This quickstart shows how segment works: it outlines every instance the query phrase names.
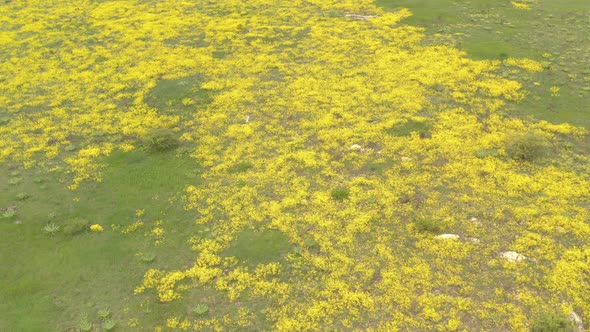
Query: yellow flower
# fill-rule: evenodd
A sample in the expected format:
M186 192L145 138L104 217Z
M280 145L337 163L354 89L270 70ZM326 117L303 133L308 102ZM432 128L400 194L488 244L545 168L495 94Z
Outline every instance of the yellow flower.
M175 317L172 317L167 319L166 326L170 328L177 328L179 326L180 322L179 318Z
M510 65L522 68L531 72L539 72L543 71L543 67L542 64L533 60L524 58L520 59L514 58L509 58L505 60L505 62Z
M139 323L139 320L136 318L130 318L128 321L128 326L131 327L137 327Z
M531 9L530 5L522 3L516 2L512 1L514 2L511 2L512 6L519 9L529 10Z
M160 227L157 227L151 230L151 235L155 236L156 237L161 237L164 233L164 229Z
M99 224L94 224L90 226L90 230L94 232L100 232L104 231L104 228Z
M144 225L144 222L140 221L137 221L132 224L128 226L121 231L123 234L127 234L131 233L135 231Z
M407 10L383 11L370 0L326 0L286 1L275 7L269 0L183 1L64 1L38 9L41 0L13 1L0 9L4 30L0 42L7 59L0 68L0 91L0 104L10 112L10 122L0 124L0 161L21 161L25 167L64 165L72 175L72 190L88 180L100 181L109 153L136 149L137 139L153 128L175 128L193 158L202 164L198 181L187 177L181 195L158 194L175 206L181 199L197 224L186 228L187 245L196 253L191 265L174 256L162 270L149 269L133 292L162 303L195 298L190 289L203 286L219 304L250 297L264 308L240 308L215 312L191 322L179 306L170 306L169 318L154 323L171 329L228 330L270 322L260 328L281 331L348 329L461 331L466 313L485 326L500 320L511 330L526 330L528 308L543 310L565 301L590 317L589 293L572 284L588 275L590 252L570 249L558 234L563 234L582 247L589 244L587 157L565 148L551 163L522 164L505 156L507 143L517 133L531 131L556 144L563 135L581 136L587 133L577 126L510 117L506 103L527 97L521 82L502 74L542 71L545 63L516 57L500 61L475 61L449 43L425 42L423 30L402 21L412 14ZM229 257L230 249L242 242L268 241L289 247L282 254L268 248L270 261L252 267L239 250ZM126 235L144 228L155 246L183 225L143 222L144 210L137 210L131 224L118 230ZM182 97L160 96L169 106L198 105L198 112L184 112L181 118L174 109L152 107L154 87L175 81L186 83ZM537 274L525 273L532 262L502 266L504 262L484 253L514 249L536 260ZM458 232L461 241L448 241L416 231L416 219L427 219L434 227ZM204 103L190 77L207 78L198 88L211 91ZM351 192L346 200L334 200L329 193L340 186ZM513 0L514 8L529 10L535 1ZM532 81L547 94L559 95L560 89ZM505 280L524 295L507 292L496 280ZM146 331L153 322L133 319L131 325ZM579 171L570 166L582 160ZM97 223L90 230L103 231Z

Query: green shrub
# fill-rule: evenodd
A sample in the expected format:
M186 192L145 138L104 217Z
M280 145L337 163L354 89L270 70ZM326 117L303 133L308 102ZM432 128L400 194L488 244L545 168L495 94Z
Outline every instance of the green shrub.
M319 245L317 241L311 237L306 237L304 240L303 245L307 248L317 250L315 249L319 249Z
M116 321L110 319L103 322L102 326L105 331L112 331L116 326Z
M389 166L387 163L383 162L372 162L368 164L367 165L367 170L371 172L379 173L383 173L388 167Z
M61 227L53 223L48 223L50 224L46 224L43 229L48 235L53 236L59 231L60 228Z
M16 211L12 209L11 210L7 210L3 212L3 218L8 218L6 219L16 216Z
M76 150L78 148L74 145L69 145L65 147L64 150L68 152L71 152Z
M530 162L542 159L548 155L550 151L550 144L548 140L536 134L530 132L525 134L514 136L510 138L506 147L507 155L512 159L525 162Z
M148 253L146 253L141 255L140 260L145 263L150 263L154 261L156 257L156 254L152 252Z
M149 131L144 138L144 144L147 150L151 152L162 152L172 150L178 147L180 144L179 140L173 130L166 128L157 128Z
M245 172L250 169L254 167L254 166L252 163L248 162L241 162L231 167L229 170L230 173L240 173Z
M532 326L531 332L563 332L570 331L571 327L567 318L561 315L551 314L544 314L536 318Z
M88 230L90 223L83 219L82 219L77 218L66 221L63 227L63 233L67 235L74 235L82 233Z
M343 187L340 187L333 190L332 189L331 195L333 199L342 201L343 200L347 199L349 196L350 192L347 188Z
M78 322L78 330L83 332L87 332L92 330L93 326L91 322L89 321L87 317L82 317Z
M444 227L443 226L441 222L433 219L427 218L418 218L414 223L415 229L420 232L438 234L442 232Z
M420 136L424 138L426 137L430 137L430 130L431 126L430 123L411 120L403 124L397 125L387 130L386 132L391 135L400 137L409 136L414 132L417 132Z
M568 150L572 150L575 146L575 144L571 142L567 142L563 143L563 145L564 149Z
M100 309L97 314L98 314L99 318L102 318L100 319L105 320L110 317L111 313L110 309L108 308L102 308L104 309Z
M30 194L23 192L16 194L16 198L21 201L23 201L31 197Z
M478 158L482 159L488 157L497 157L499 154L497 150L495 149L483 149L475 152L475 156Z
M194 313L199 316L204 315L209 312L209 306L206 304L197 304L193 309L193 313Z

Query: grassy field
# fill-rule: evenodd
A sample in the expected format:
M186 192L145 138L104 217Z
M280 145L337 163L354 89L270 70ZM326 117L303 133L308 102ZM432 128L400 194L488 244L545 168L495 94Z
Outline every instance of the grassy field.
M530 10L515 7L510 1L377 0L375 4L347 1L281 5L258 2L172 4L149 1L38 3L6 1L0 7L0 105L0 331L350 330L459 331L565 331L576 328L567 318L573 311L590 326L589 141L585 131L590 128L590 2L579 0L518 1L530 5ZM152 152L145 136L163 127L180 145L164 152ZM539 159L510 155L524 136L526 148L541 150ZM534 71L507 62L515 58L532 60ZM500 256L507 251L522 253L523 261L509 262ZM456 234L461 240L441 240L441 233ZM539 145L530 145L525 132L539 139ZM408 8L413 15L407 18L400 8Z
M590 95L587 66L590 43L590 26L587 15L590 5L585 1L574 0L560 1L542 1L535 5L535 10L525 11L513 11L510 2L499 3L495 1L472 1L468 3L462 3L455 1L398 1L380 0L378 4L387 8L407 7L411 9L415 16L407 19L407 23L425 27L428 34L444 34L444 38L452 37L456 46L467 52L468 56L475 59L503 59L509 57L524 57L548 62L548 69L531 77L522 78L525 87L532 95L512 109L518 116L529 116L554 122L569 122L588 128L590 124L590 117L588 113L587 100ZM564 90L557 98L552 98L547 86L558 86ZM534 82L541 83L538 87Z

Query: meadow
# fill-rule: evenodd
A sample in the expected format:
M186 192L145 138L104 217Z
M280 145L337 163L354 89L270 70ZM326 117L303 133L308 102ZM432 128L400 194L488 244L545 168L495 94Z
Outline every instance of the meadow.
M0 8L0 331L324 331L582 331L590 325L590 67L590 3L585 0L470 0L365 0L89 1L5 0Z

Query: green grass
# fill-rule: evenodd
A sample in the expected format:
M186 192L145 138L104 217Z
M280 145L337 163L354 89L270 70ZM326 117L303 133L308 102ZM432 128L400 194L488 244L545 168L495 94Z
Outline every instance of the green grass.
M180 263L190 267L196 255L185 244L192 235L205 231L206 227L194 224L195 214L184 210L180 195L187 183L200 184L200 166L189 156L176 156L173 151L156 154L134 151L130 152L115 152L103 160L106 166L101 183L84 183L77 191L66 190L68 178L58 172L46 173L40 171L5 168L0 172L0 208L17 205L16 214L0 218L0 232L4 235L0 245L0 265L7 267L0 270L0 280L9 281L0 283L0 331L63 331L76 325L82 314L86 313L95 327L101 324L98 311L105 307L110 308L118 328L125 328L129 319L141 317L142 321L155 323L165 320L170 309L179 312L189 307L192 300L207 297L207 290L193 291L183 300L164 305L150 302L151 295L133 296L133 289L140 283L144 272L149 268L177 269ZM225 255L237 257L249 267L279 260L293 248L285 235L277 231L267 230L260 232L245 229ZM86 221L92 224L97 223L105 227L105 232L95 233L85 230L68 235L64 232L70 225ZM160 219L165 232L163 243L154 247L153 239L145 235L155 224ZM142 219L146 225L131 234L123 235L120 230L139 219L134 215L137 209L145 210ZM42 229L49 222L62 226L54 237L48 236ZM24 179L17 185L8 184L13 172ZM28 200L18 201L17 194L25 190L32 195Z
M388 134L401 137L405 136L409 136L413 133L418 133L421 137L425 137L429 135L431 125L429 123L416 121L412 120L405 123L397 125L387 130Z
M292 247L286 235L279 231L271 230L255 231L250 229L246 229L238 236L235 242L225 253L226 256L233 256L237 258L248 266L253 267L260 263L268 263L281 260L283 257Z
M419 0L415 1L411 0L376 0L375 3L385 8L391 9L400 8L409 8L414 15L406 21L409 24L413 24L421 25L432 24L436 22L441 24L444 23L455 22L460 19L457 15L453 8L455 1L451 0L442 0L438 1L424 0Z
M468 2L449 0L376 0L377 4L388 9L403 7L411 9L413 16L404 23L425 27L427 35L442 33L453 35L457 47L465 51L469 57L480 60L485 59L500 60L507 57L525 57L540 61L551 62L550 68L541 73L532 75L525 79L524 87L531 95L519 104L512 105L512 114L522 117L529 117L558 123L567 122L590 129L590 111L587 106L587 101L590 96L590 83L581 77L590 74L587 65L590 61L590 26L588 18L590 14L590 2L582 0L546 1L533 4L530 11L519 10L511 6L509 2L500 2L492 0L477 0ZM548 89L552 86L557 86L561 88L560 96L552 96ZM588 150L588 140L578 145ZM550 58L541 57L546 53L551 54ZM573 80L568 74L578 74ZM532 84L538 82L539 86Z
M157 84L146 97L146 103L150 106L155 108L166 114L170 114L171 112L192 114L195 108L201 107L211 101L210 92L200 88L203 78L195 76L178 79L160 79Z
M252 163L248 162L241 162L236 164L232 167L229 170L230 173L240 173L245 172L249 170L255 166Z
M178 199L171 204L168 200L182 191L188 178L198 184L199 165L190 157L177 157L173 154L151 155L142 152L116 153L105 159L107 166L101 183L86 183L77 192L65 189L67 180L56 173L46 174L29 170L22 170L25 180L17 186L9 185L10 172L4 168L0 174L0 207L17 205L16 215L0 220L0 232L5 235L0 243L1 263L5 268L0 270L0 330L7 331L41 331L64 330L75 323L82 311L92 313L105 306L112 308L114 319L120 319L119 324L124 326L125 308L138 306L138 299L132 295L132 290L140 281L146 265L136 254L146 249L155 251L163 261L153 263L165 267L167 258L185 259L188 264L192 256L188 249L178 246L177 240L182 239L181 228L193 232L196 227ZM154 249L141 230L127 236L110 229L111 224L124 226L134 222L136 209L144 209L146 222L160 218L173 239ZM81 232L71 235L64 234L61 230L72 220L80 219L103 225L106 230L101 233ZM42 227L50 220L63 228L53 237L46 235ZM19 201L15 194L25 189L32 194L26 201Z
M436 234L440 233L444 231L444 224L439 221L428 218L422 217L420 217L415 220L414 225L415 229L419 232Z
M547 313L538 317L534 322L531 331L534 332L563 332L572 331L568 318L562 315L559 315Z
M334 189L331 191L331 197L336 200L341 201L342 201L348 198L350 194L350 192L348 188L343 187L339 187Z

